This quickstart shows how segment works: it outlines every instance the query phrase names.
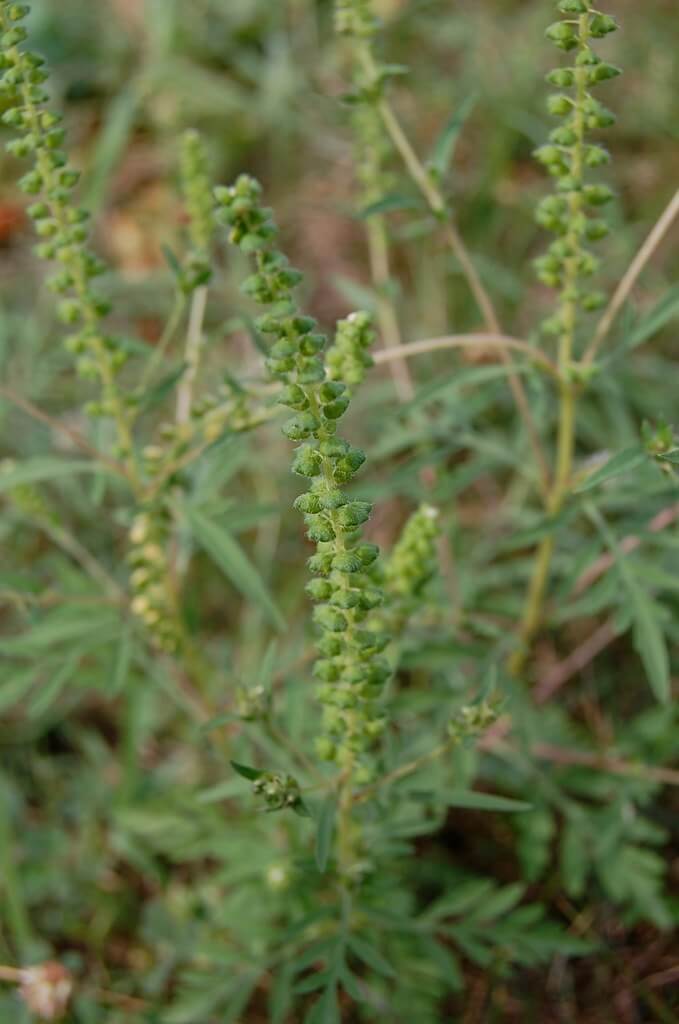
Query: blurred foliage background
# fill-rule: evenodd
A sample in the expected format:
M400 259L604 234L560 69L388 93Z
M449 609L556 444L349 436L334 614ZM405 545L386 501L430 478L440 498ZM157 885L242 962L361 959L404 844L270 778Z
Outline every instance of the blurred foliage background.
M220 860L222 850L197 841L220 815L218 800L238 792L191 722L191 695L122 642L104 606L22 639L18 627L33 623L55 588L78 595L74 564L7 504L0 528L7 555L0 579L8 685L1 691L3 774L0 830L4 883L0 950L8 964L21 956L60 956L102 993L116 987L152 999L172 984L173 971L202 939L202 919L237 881L240 892L220 909L225 933L239 914L259 914L262 879L273 866L265 848L243 876ZM217 182L248 169L262 180L293 260L305 272L308 308L326 324L358 305L373 304L360 217L353 196L353 159L345 106L346 66L331 30L331 3L319 0L35 0L31 16L32 43L50 62L57 102L66 112L72 153L84 173L83 200L98 214L96 244L118 273L108 286L131 344L158 341L173 294L164 248L174 246L184 218L175 187L178 136L185 127L200 128L209 142ZM453 110L464 103L469 111L448 183L461 229L513 335L526 338L548 308L549 297L534 279L530 263L545 241L531 213L549 186L530 153L549 131L543 76L554 60L543 34L554 7L548 0L379 0L389 59L412 68L395 89L395 102L424 154ZM521 510L523 459L506 424L511 406L493 366L433 355L410 364L422 387L408 420L396 409L389 375L381 370L357 400L352 426L371 459L370 495L382 503L372 533L389 542L421 490L419 470L426 462L445 467L432 497L445 507L460 563L457 600L472 617L472 634L495 638L520 607L521 593L506 583L527 578L529 557L490 565L498 537L536 524L538 514L500 510L496 473L518 472L513 497ZM574 906L546 881L540 895L585 937L606 940L605 949L572 970L557 959L550 970L514 982L468 967L468 996L449 1008L459 1021L627 1022L678 1020L676 950L665 928L677 919L679 805L675 796L654 805L639 841L669 840L670 910L617 917L603 901ZM606 100L620 118L607 143L615 156L609 176L618 191L601 283L613 286L676 187L679 171L679 24L675 0L608 0L623 29L601 47L626 71ZM199 500L240 538L292 625L278 671L295 671L308 639L303 582L303 541L290 506L296 485L279 469L289 458L276 426L207 460L197 471ZM60 330L31 249L15 160L0 156L0 355L4 385L85 433L70 358L54 340ZM618 357L583 405L581 456L634 443L643 421L677 420L676 327L667 315L651 347ZM407 340L478 328L478 317L460 275L395 161L399 192L413 199L412 209L392 216L400 315ZM624 748L668 764L676 741L676 714L654 709L630 646L617 645L568 692L574 717L603 741L613 733ZM271 633L268 615L199 556L192 571L186 614L201 617L213 656L225 669L204 698L218 711L235 685L256 678ZM435 843L434 859L451 855L507 883L517 878L516 837L509 828L462 812ZM214 374L249 374L257 358L233 319L243 306L236 287L242 267L231 256L208 311L209 363ZM51 498L67 509L69 534L83 538L116 578L125 571L98 511L107 503L104 484L69 480L51 485ZM645 274L634 323L644 323L669 296L675 312L679 246L666 243ZM50 433L9 402L1 406L2 454L17 459L46 452ZM615 492L608 507L623 535L658 511L658 490L653 480L646 490ZM669 596L668 635L677 640L677 539L657 542L654 585ZM80 1003L77 1021L121 1023L140 1011L131 994L102 1013L98 1000ZM468 640L452 630L448 646L413 651L411 668L438 671ZM601 550L574 533L566 543L565 576ZM620 600L609 585L577 609L586 622ZM549 396L535 383L531 396L545 431L553 419ZM190 1008L158 1019L196 1024L225 1017ZM0 995L2 1020L28 1021L12 993ZM614 779L611 814L637 782ZM196 784L217 788L185 818ZM645 908L657 898L652 883L636 895ZM567 633L573 644L582 637L581 619ZM248 822L231 824L235 845ZM167 836L175 852L173 863L163 853Z

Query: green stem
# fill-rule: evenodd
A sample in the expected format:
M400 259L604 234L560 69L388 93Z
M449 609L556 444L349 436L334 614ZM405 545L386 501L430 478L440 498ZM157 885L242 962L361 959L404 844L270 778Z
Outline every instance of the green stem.
M577 389L572 372L573 354L577 324L579 262L581 254L579 224L583 207L585 113L584 107L587 96L587 67L576 67L575 76L576 87L574 129L577 138L573 148L571 172L575 185L569 194L570 229L566 236L571 254L565 264L560 306L562 329L559 340L558 365L560 383L559 396L559 414L556 462L553 481L547 497L547 513L553 520L558 516L570 491L575 442ZM529 655L532 641L541 624L555 545L554 535L552 531L542 541L538 548L519 631L519 646L509 661L509 670L515 675L521 672ZM581 46L586 46L589 35L589 14L579 17L579 36Z
M421 192L434 216L443 226L444 238L460 265L469 287L489 332L497 335L502 332L495 308L453 219L450 209L442 192L416 153L388 101L384 96L377 101L377 110L396 149L399 153L411 177ZM539 472L540 493L546 498L549 482L549 470L538 432L522 381L511 368L507 373L510 389L527 434ZM367 47L362 51L365 70L369 80L378 80L378 69L371 49ZM505 364L509 364L510 358L502 348L499 356Z
M164 357L181 320L187 301L185 294L181 291L176 291L173 306L162 334L154 349L153 353L148 360L140 378L139 391L143 392L147 383L151 380L160 363Z
M384 218L378 215L369 218L367 224L367 236L372 279L377 293L377 315L383 342L386 348L397 352L402 343L402 339L397 314L389 293L391 282L388 239ZM410 401L414 395L413 382L405 360L397 356L390 363L390 369L395 386L401 401Z

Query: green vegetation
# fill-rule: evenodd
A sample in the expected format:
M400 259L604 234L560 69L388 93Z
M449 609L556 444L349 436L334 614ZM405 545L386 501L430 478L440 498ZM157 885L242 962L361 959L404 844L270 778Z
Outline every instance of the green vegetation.
M672 937L679 915L670 887L679 831L676 680L678 476L672 323L679 309L670 232L679 218L679 194L667 176L676 133L676 38L661 0L643 10L601 12L588 0L484 1L460 11L434 0L266 0L32 5L0 1L0 110L6 133L1 207L0 413L2 417L2 767L0 771L0 1018L20 1022L211 1024L402 1022L676 1020Z

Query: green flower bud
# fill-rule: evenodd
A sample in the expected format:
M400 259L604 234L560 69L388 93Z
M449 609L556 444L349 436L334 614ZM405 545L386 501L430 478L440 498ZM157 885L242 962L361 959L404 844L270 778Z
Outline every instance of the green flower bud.
M342 507L347 504L347 499L339 489L333 488L326 484L323 489L316 492L320 504L323 509L331 511Z
M82 311L79 303L75 300L65 300L59 304L58 311L59 318L66 324L72 324L77 323L81 316Z
M373 564L379 556L379 547L374 544L365 543L360 545L355 549L354 553L360 560L363 567L367 567Z
M594 219L587 222L585 233L586 237L591 241L596 241L606 237L609 233L609 227L605 221L598 219Z
M328 737L322 736L315 739L315 747L318 757L322 760L330 762L334 760L336 755L336 746Z
M574 72L569 68L560 68L552 70L546 77L546 80L551 84L559 88L570 88L574 83L575 79Z
M322 403L329 403L336 399L346 391L346 385L340 382L330 381L326 381L319 389L319 398Z
M318 475L321 471L321 457L319 452L310 446L306 445L298 449L294 458L292 466L293 472L301 476L312 478Z
M334 592L329 602L333 606L346 610L355 608L360 603L360 596L358 592L354 590L339 590Z
M43 179L40 173L36 169L28 172L19 179L18 184L19 188L25 193L30 194L38 194L43 187Z
M339 509L337 513L337 520L343 527L353 527L358 526L367 521L370 517L373 507L371 503L362 501L351 501Z
M354 552L340 552L332 558L332 568L339 572L344 573L351 574L362 571L364 564L359 556Z
M323 406L323 413L326 418L333 420L339 419L346 411L349 405L349 400L348 396L343 396Z
M590 20L589 31L591 36L595 38L601 38L617 29L617 24L614 18L609 15L603 14L593 14Z
M591 205L596 206L604 205L610 201L614 195L613 191L608 186L601 184L588 185L584 188L583 192L586 202Z
M307 565L311 573L319 575L327 576L331 571L333 567L333 556L329 553L318 553L308 558Z
M566 51L573 49L578 45L578 37L576 29L570 24L563 22L556 22L548 27L545 33L547 38L551 41L558 47Z
M576 67L590 67L598 64L601 60L597 53L587 46L584 46L580 51L575 59L575 63Z
M581 298L581 306L586 311L597 311L605 305L606 301L606 295L602 292L597 291L593 292L587 293Z
M618 76L622 73L620 68L604 62L601 62L592 68L588 74L588 84L593 85L601 82L606 81Z
M293 506L296 510L305 513L319 513L324 507L321 502L319 496L313 492L308 492L301 495L294 501Z
M305 412L289 420L283 425L282 430L286 437L292 440L302 440L311 436L317 431L320 426L318 419L311 413Z
M347 619L341 612L327 605L320 605L314 609L313 618L317 625L324 629L334 633L344 632L347 627Z
M562 146L569 147L575 144L577 138L574 129L569 125L562 125L552 131L549 136L550 140L557 145Z
M548 97L547 106L549 113L555 116L564 116L570 114L573 109L573 102L570 97L564 94L554 94Z
M557 6L562 13L568 13L579 14L588 13L589 7L585 0L560 0Z
M610 162L610 155L604 148L596 145L590 145L585 148L585 162L589 168L597 168Z
M327 579L315 578L308 582L305 589L315 601L327 601L333 595L333 589L332 585Z
M334 529L330 523L319 518L314 522L309 523L307 531L307 535L309 539L317 543L322 543L331 541L335 538L336 534Z

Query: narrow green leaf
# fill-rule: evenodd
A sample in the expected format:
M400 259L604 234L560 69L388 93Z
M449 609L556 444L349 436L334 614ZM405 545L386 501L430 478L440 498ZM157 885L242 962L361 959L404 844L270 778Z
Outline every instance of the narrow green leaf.
M473 791L461 791L448 794L445 799L447 805L454 807L502 812L520 812L528 810L533 806L529 803L523 801L496 795Z
M5 678L0 687L0 712L4 712L9 708L23 699L37 680L37 667L33 665Z
M591 474L577 489L575 493L583 493L614 477L630 471L648 460L648 455L644 450L634 446L616 453L602 466Z
M239 716L232 711L228 711L217 715L200 725L200 732L209 732L221 727L234 721L239 720Z
M464 924L489 921L503 916L520 901L525 892L525 886L519 883L506 886L491 893L483 900L469 913L465 917Z
M231 760L230 763L234 770L243 777L251 781L259 779L265 773L262 771L239 763Z
M188 363L182 363L179 367L175 368L166 375L153 387L148 390L143 396L139 405L140 412L145 412L161 404L174 390L177 383L184 375L188 367Z
M131 664L133 646L132 627L128 623L122 631L111 678L111 691L112 695L118 695L123 691L126 685Z
M105 467L96 461L78 460L70 460L53 457L41 456L27 459L10 468L0 470L0 492L6 492L18 486L74 475L80 473L99 473L105 471Z
M161 244L161 251L170 269L177 278L181 277L182 273L182 269L180 261L172 249L166 244Z
M363 208L358 215L359 219L366 220L371 217L396 211L409 210L421 208L422 204L420 200L416 197L400 193L391 193Z
M638 321L632 331L623 341L614 354L614 357L639 346L659 331L671 320L679 315L679 286L675 286L646 314Z
M135 118L143 98L143 89L140 80L132 80L124 89L117 94L107 109L103 128L96 149L85 197L85 206L90 209L100 208L105 198L109 181L126 147L133 128Z
M663 461L668 462L672 464L679 464L679 449L673 449L673 450L656 456Z
M358 959L377 972L391 978L396 977L396 973L390 964L376 947L353 933L348 938L348 945Z
M630 607L633 624L633 637L634 645L642 661L650 685L657 699L662 703L668 702L670 695L670 667L666 643L657 607L638 580L633 569L633 563L621 550L616 538L604 518L595 506L586 504L586 511L599 530L613 556L622 582L630 599Z
M635 586L629 591L632 599L634 620L633 635L634 645L641 659L652 689L658 701L662 703L668 702L670 697L670 676L669 659L664 634L659 622L657 607L641 587Z
M475 107L478 97L476 93L471 93L462 100L447 122L433 147L429 160L429 164L437 173L440 177L444 177L450 167L455 151L456 145L462 129L465 123Z
M289 967L283 967L276 973L269 997L269 1012L271 1024L284 1024L293 1005L291 973Z
M70 656L66 658L60 669L55 672L36 693L29 705L28 714L30 718L38 717L45 712L58 697L65 685L69 682L76 671L80 660L84 652L79 648L72 652Z
M337 806L336 794L332 793L326 798L321 806L318 818L315 853L316 862L320 872L325 873L331 849L335 825Z
M294 990L296 994L303 994L315 991L325 986L332 975L328 970L321 970L306 977L296 984Z
M199 544L242 594L260 607L272 625L281 631L286 629L285 620L270 594L267 586L238 543L226 529L207 518L204 514L196 509L187 507L187 517L192 533Z

